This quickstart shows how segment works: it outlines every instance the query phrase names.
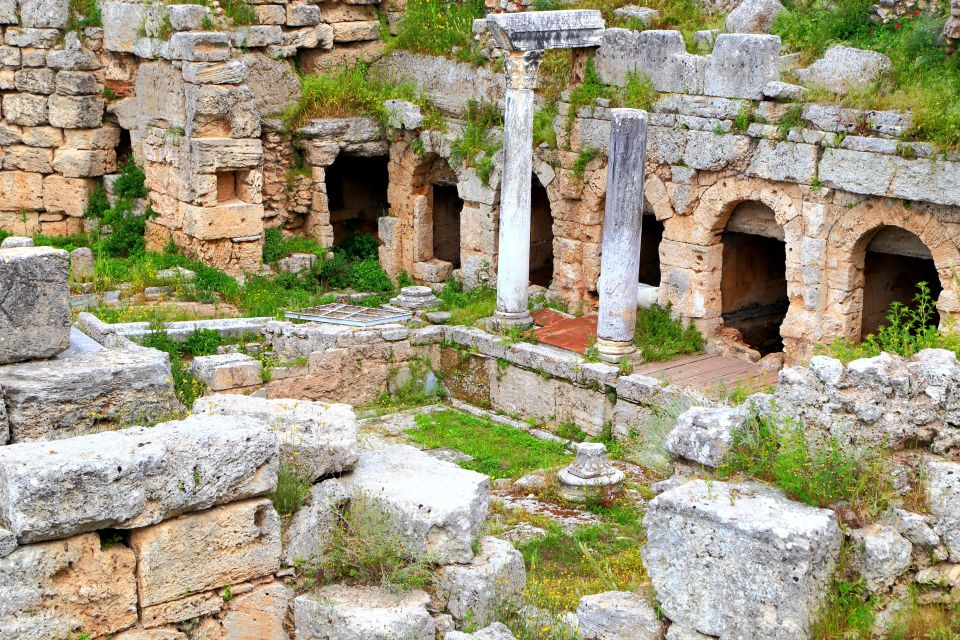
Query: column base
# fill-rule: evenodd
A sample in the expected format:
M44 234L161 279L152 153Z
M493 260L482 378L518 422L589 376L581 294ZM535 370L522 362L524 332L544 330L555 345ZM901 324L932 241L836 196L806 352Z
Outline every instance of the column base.
M491 320L493 327L500 329L516 327L527 328L533 325L533 319L529 312L504 312L497 310Z
M606 340L598 337L596 344L598 355L601 361L613 364L618 364L622 358L626 357L636 352L636 349L632 342Z

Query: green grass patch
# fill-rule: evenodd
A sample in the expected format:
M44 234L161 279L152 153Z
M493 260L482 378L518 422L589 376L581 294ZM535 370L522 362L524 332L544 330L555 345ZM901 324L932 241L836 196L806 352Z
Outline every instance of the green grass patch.
M315 255L321 258L325 256L329 249L321 246L312 238L298 235L284 236L280 227L265 229L262 257L265 264L274 264L280 259L295 253L306 253Z
M556 148L557 144L557 137L554 122L558 112L557 101L551 101L546 104L534 114L533 129L533 145L538 146L544 144L551 148Z
M101 11L97 0L70 0L69 5L69 18L66 31L74 31L78 32L88 27L98 27L102 26L102 20Z
M569 462L572 458L562 444L538 439L524 431L495 423L487 419L474 416L454 410L444 410L420 415L415 418L416 428L408 432L410 439L428 448L453 448L472 456L473 460L459 463L461 467L484 473L494 478L515 478L534 470L555 467Z
M768 482L782 489L790 498L811 506L843 508L866 522L872 521L889 506L893 491L886 458L880 450L861 449L857 450L842 446L834 437L809 443L802 425L790 419L757 415L750 419L744 428L735 432L732 447L716 473L723 479L742 474Z
M645 362L664 361L681 355L701 353L704 345L703 336L693 324L683 326L681 321L673 317L670 303L665 306L655 304L646 309L638 309L634 343L641 352Z
M449 57L481 66L487 61L480 55L478 46L473 37L473 20L485 17L486 9L483 0L410 0L405 6L403 18L399 26L396 38L388 40L389 48L397 48L422 53Z
M488 287L483 287L471 290L464 290L460 282L451 278L445 284L438 296L442 302L441 309L451 313L450 324L472 326L477 320L492 316L496 309L496 291Z
M489 178L494 168L493 157L503 146L502 137L495 129L503 126L503 117L498 105L487 102L480 102L470 99L464 117L466 124L460 137L453 142L450 160L453 164L461 164L475 169L483 184L489 184Z
M301 473L294 466L284 463L279 466L277 489L270 497L278 513L282 516L291 516L302 507L312 486L311 479Z

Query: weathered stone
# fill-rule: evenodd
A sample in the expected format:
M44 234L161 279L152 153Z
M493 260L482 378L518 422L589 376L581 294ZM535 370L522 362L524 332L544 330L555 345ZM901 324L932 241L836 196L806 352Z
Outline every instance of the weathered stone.
M309 253L295 253L280 259L277 263L280 273L297 274L310 270L317 262L318 258L315 254Z
M813 145L761 140L758 145L750 165L746 171L747 175L755 176L763 179L784 182L792 182L802 184L811 184L816 177L818 156L817 147Z
M52 171L51 164L53 153L51 149L29 147L21 145L7 147L4 162L7 169L17 169L23 171L38 173L49 173Z
M116 152L112 150L86 150L61 148L55 151L53 165L55 171L67 177L76 178L103 176L116 170ZM91 126L100 126L97 124Z
M657 90L662 92L700 94L703 90L705 74L708 58L687 54L682 34L677 31L656 30L638 31L616 28L605 29L602 44L595 58L596 71L604 83L624 86L631 72L650 78Z
M57 29L47 28L15 27L7 27L4 34L4 42L8 45L25 49L32 48L47 49L55 45L57 41L61 36L61 32Z
M254 418L267 423L277 434L280 444L281 460L293 466L313 481L322 477L341 473L354 467L357 459L357 424L353 409L346 404L331 404L299 400L269 399L235 395L217 394L202 397L194 403L193 411L197 414L226 415Z
M219 391L255 385L262 383L260 362L247 355L239 353L196 357L191 364L191 370L197 378L203 382L210 390Z
M69 0L18 0L19 7L20 25L24 27L63 29L67 27L70 15Z
M319 24L321 20L321 9L319 6L302 3L289 4L286 8L286 24L289 26L310 26Z
M255 95L257 108L260 114L264 116L280 112L289 105L296 102L299 98L301 93L300 81L294 69L287 62L275 60L261 53L254 52L243 55L240 59L249 71L246 82Z
M893 527L885 524L874 524L867 527L851 531L849 535L853 545L854 566L865 579L867 588L873 592L881 592L893 585L897 578L911 566L912 544Z
M774 100L798 100L802 99L804 92L803 87L796 85L778 81L770 81L764 88L763 92L765 97Z
M89 203L89 196L96 188L97 184L95 180L84 178L69 178L54 174L43 177L43 208L49 212L62 212L68 215L79 217L83 215Z
M133 45L141 37L139 31L146 19L146 3L128 3L121 0L103 0L100 4L104 35L104 47L109 51L129 53L133 51Z
M350 640L354 639L373 640L435 640L435 623L426 608L431 598L424 592L415 590L400 594L394 594L378 588L332 585L298 597L293 602L294 626L298 640Z
M500 47L518 51L540 50L558 48L595 47L600 45L604 29L604 23L600 12L596 10L568 10L560 12L503 13L489 14L487 18L487 28Z
M576 613L579 624L578 631L584 640L655 640L661 637L661 623L654 609L640 593L612 591L583 597L579 603Z
M189 205L181 205L181 213L184 218L184 228L188 235L201 240L212 240L260 236L263 229L263 205L238 202L231 202L211 207L200 207Z
M8 124L34 127L46 124L48 115L47 97L42 95L22 94L5 94L2 98L2 111Z
M222 626L225 640L290 640L285 627L289 607L295 595L294 591L279 582L275 582L255 589L251 592L234 598L229 604L229 609L223 617Z
M248 66L239 60L231 60L227 62L217 63L197 62L183 63L183 77L186 82L196 84L238 84L244 81L248 76Z
M805 69L799 69L794 72L798 80L803 83L823 88L838 94L845 94L852 89L866 89L877 79L892 70L892 64L889 58L881 53L839 45L834 45L825 52L824 56Z
M24 247L0 250L0 337L0 364L10 363L39 358L48 358L61 352L69 345L70 321L68 277L69 261L67 252L47 247Z
M739 34L722 34L717 37L705 75L704 90L705 95L746 98L756 100L762 99L764 89L769 82L779 80L779 57L781 45L779 36Z
M251 25L237 28L231 32L231 41L235 47L247 49L254 48L259 48L279 45L284 40L284 33L280 26L273 25Z
M0 526L0 558L3 558L9 555L18 547L18 542L14 533Z
M388 100L383 103L388 115L387 125L391 127L399 129L415 130L420 128L423 123L423 116L419 106L413 103L402 100Z
M940 542L940 538L930 525L928 516L909 512L898 508L894 513L893 522L899 532L913 544L928 549L938 546Z
M487 536L481 540L480 551L469 564L449 565L438 570L437 590L447 601L447 610L459 625L469 621L482 627L493 622L501 612L516 610L523 604L523 596L526 583L526 573L523 558L510 542Z
M403 539L406 553L417 558L428 552L439 563L468 562L473 558L472 543L477 537L489 507L489 477L444 462L406 445L391 445L362 453L352 474L341 478L345 486L353 495L361 494L392 516L395 532Z
M725 23L726 31L730 33L769 33L774 20L786 8L777 0L743 0L727 17Z
M452 631L444 636L444 640L514 640L516 639L505 624L497 622L473 633L466 633L458 631Z
M75 281L84 281L92 279L94 275L94 258L92 250L87 247L80 247L70 252L70 266L72 279Z
M31 247L35 246L33 238L21 236L7 236L0 244L0 248L7 249L12 248Z
M614 10L614 15L627 20L633 20L637 21L645 26L649 26L660 17L660 11L651 8L634 5L628 5Z
M19 23L19 19L17 15L16 4L16 0L0 0L0 24L5 25L16 25Z
M53 93L54 89L54 72L46 68L38 68L34 69L22 69L15 74L15 90L25 93L40 94L47 95Z
M350 501L350 495L339 480L335 478L319 483L313 487L303 505L294 515L284 534L284 562L293 567L301 561L308 561L324 555L334 529L338 525L339 511Z
M180 32L174 34L170 39L170 53L171 59L195 62L221 62L229 59L231 50L230 34L221 32Z
M89 71L100 69L101 65L95 53L84 48L76 32L68 32L64 37L64 43L63 48L49 51L46 56L46 65L52 69L64 70Z
M936 522L949 552L951 562L960 562L960 464L940 459L930 458L926 464L926 491L931 514L936 518Z
M3 385L12 442L62 439L108 429L140 420L157 420L181 407L174 396L168 356L155 350L101 350L57 359L0 366L0 385ZM69 319L56 330L66 336L56 345L57 352L69 346ZM53 316L36 314L32 319L49 318Z
M98 636L112 633L133 625L137 620L137 595L135 577L136 560L132 551L122 544L102 545L100 537L93 532L62 540L18 547L13 553L0 559L0 633L5 638L21 640L49 640L53 638L71 638L82 632Z
M263 148L260 140L235 140L226 138L191 139L191 161L196 172L206 174L215 173L222 170L256 169L263 159Z
M648 536L643 556L664 615L675 623L714 637L792 640L807 638L827 590L840 549L842 535L834 512L790 502L777 490L761 485L694 480L660 494L650 502L644 521Z
M193 31L201 29L204 22L212 19L212 14L209 7L198 4L173 4L166 7L170 25L174 31Z
M173 601L183 597L185 593L198 593L271 574L279 570L281 546L279 517L268 499L258 499L239 502L183 516L130 532L130 543L137 556L137 580L140 606L144 607Z
M135 428L87 435L58 441L16 444L0 447L0 517L21 543L49 540L107 527L134 528L152 524L173 516L229 502L268 494L276 488L278 461L277 438L264 423L215 416L194 416L182 421L165 423L149 429Z
M56 91L59 95L68 96L94 95L100 92L100 86L95 77L92 73L81 71L60 71L56 76Z

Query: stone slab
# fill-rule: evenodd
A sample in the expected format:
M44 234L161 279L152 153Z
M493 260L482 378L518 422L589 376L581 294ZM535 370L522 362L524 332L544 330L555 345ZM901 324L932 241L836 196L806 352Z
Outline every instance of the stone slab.
M0 248L0 364L51 357L69 347L70 320L68 276L69 270L69 257L66 251L45 247Z

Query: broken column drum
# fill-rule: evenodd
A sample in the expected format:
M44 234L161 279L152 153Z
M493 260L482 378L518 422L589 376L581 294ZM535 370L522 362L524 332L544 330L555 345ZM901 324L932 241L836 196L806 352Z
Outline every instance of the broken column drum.
M643 110L629 109L612 109L611 114L611 128L607 182L608 186L604 218L599 289L600 297L597 333L597 345L600 358L608 362L614 362L635 351L633 343L636 322L638 289L637 276L639 269L643 205L644 167L646 144L647 114Z
M578 443L576 447L576 457L573 463L558 473L560 495L566 499L575 502L584 502L597 495L601 491L618 491L626 475L610 463L607 457L606 446L602 443Z
M487 24L498 45L505 50L507 88L504 131L504 167L501 187L496 323L502 326L529 326L533 323L527 307L529 280L533 113L535 88L540 59L545 49L600 46L604 25L600 12L591 10L562 10L541 12L487 15Z

